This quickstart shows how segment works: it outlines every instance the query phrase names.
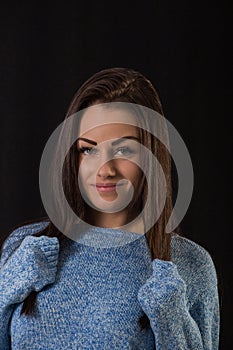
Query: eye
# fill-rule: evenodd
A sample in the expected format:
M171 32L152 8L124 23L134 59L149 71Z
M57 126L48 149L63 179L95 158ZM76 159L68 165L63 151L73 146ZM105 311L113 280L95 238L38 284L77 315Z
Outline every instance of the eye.
M133 153L133 152L130 148L125 146L126 147L119 147L116 151L115 153L122 153L119 155L128 155Z
M92 155L97 153L97 150L95 148L87 147L82 147L78 149L78 152L85 155Z

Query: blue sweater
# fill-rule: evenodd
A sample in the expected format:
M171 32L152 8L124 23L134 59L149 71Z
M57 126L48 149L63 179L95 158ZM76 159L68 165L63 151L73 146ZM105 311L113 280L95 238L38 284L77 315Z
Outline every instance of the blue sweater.
M0 282L0 349L29 350L76 349L121 350L128 349L153 350L181 350L218 349L219 325L219 307L216 272L212 259L207 251L189 239L173 234L171 244L173 261L151 260L145 236L141 235L137 239L127 243L129 236L136 234L117 229L93 228L83 237L83 241L79 242L66 238L59 253L59 243L57 238L42 237L33 237L33 234L45 227L46 223L36 223L19 228L12 233L4 244L1 259ZM23 302L33 289L38 292L34 316L20 315ZM146 312L151 324L141 332L138 320ZM115 245L111 243L119 239L127 244Z

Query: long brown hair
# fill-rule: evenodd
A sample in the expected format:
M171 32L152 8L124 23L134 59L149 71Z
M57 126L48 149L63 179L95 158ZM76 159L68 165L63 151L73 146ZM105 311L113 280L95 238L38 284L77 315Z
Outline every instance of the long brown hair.
M132 69L116 67L102 70L90 77L78 90L70 104L65 119L82 110L98 103L121 102L126 102L147 107L157 112L162 116L164 115L161 102L157 93L153 85L144 75ZM170 260L171 256L171 250L170 246L171 238L171 233L165 233L165 228L173 210L171 171L171 159L169 151L160 141L146 130L140 129L140 135L142 144L151 150L158 160L163 170L166 181L166 201L162 212L154 226L146 233L146 237L152 260L156 258L163 260ZM85 217L85 203L79 190L78 179L77 159L78 155L74 143L68 153L65 159L62 176L64 192L68 202L75 213L82 219ZM50 219L47 217L40 220L49 222L47 227L34 235L38 236L45 235L51 237L58 237L62 250L62 242L66 236L60 232ZM37 292L32 292L24 301L21 313L28 315L33 313ZM144 187L142 193L142 202L144 206L148 193L148 188L144 181ZM145 314L139 321L142 329L150 322ZM161 190L158 182L156 188L158 192ZM37 218L36 222L40 221Z

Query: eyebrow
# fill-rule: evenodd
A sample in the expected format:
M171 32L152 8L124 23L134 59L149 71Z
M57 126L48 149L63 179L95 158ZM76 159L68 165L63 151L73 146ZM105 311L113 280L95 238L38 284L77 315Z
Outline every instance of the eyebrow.
M139 138L138 138L134 136L124 136L112 142L112 146L116 145L124 141L124 139L133 139L139 141L140 141ZM92 140L86 139L88 138L79 137L77 140L77 141L82 140L88 143L95 145L97 145L97 142L96 142Z

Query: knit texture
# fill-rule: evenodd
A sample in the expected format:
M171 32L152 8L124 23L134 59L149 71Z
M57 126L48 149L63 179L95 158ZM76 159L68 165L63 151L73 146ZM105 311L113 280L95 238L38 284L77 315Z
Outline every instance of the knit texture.
M48 224L43 222L22 227L14 231L5 242L1 257L0 282L0 349L27 350L79 349L98 350L128 349L153 350L197 350L202 349L217 350L219 334L219 306L216 271L209 253L202 247L190 240L173 234L171 243L172 253L171 261L151 260L145 236L141 235L135 240L128 242L132 233L116 229L98 228L90 229L81 242L76 242L67 238L63 241L61 250L57 238L42 237L33 237L33 234L39 231ZM39 291L36 302L35 315L31 316L20 315L24 299L34 290ZM145 311L150 321L150 326L141 331L138 320ZM111 246L119 237L126 240L121 246ZM98 246L91 244L95 241L101 242ZM106 241L110 245L106 249ZM104 248L100 245L104 241Z

